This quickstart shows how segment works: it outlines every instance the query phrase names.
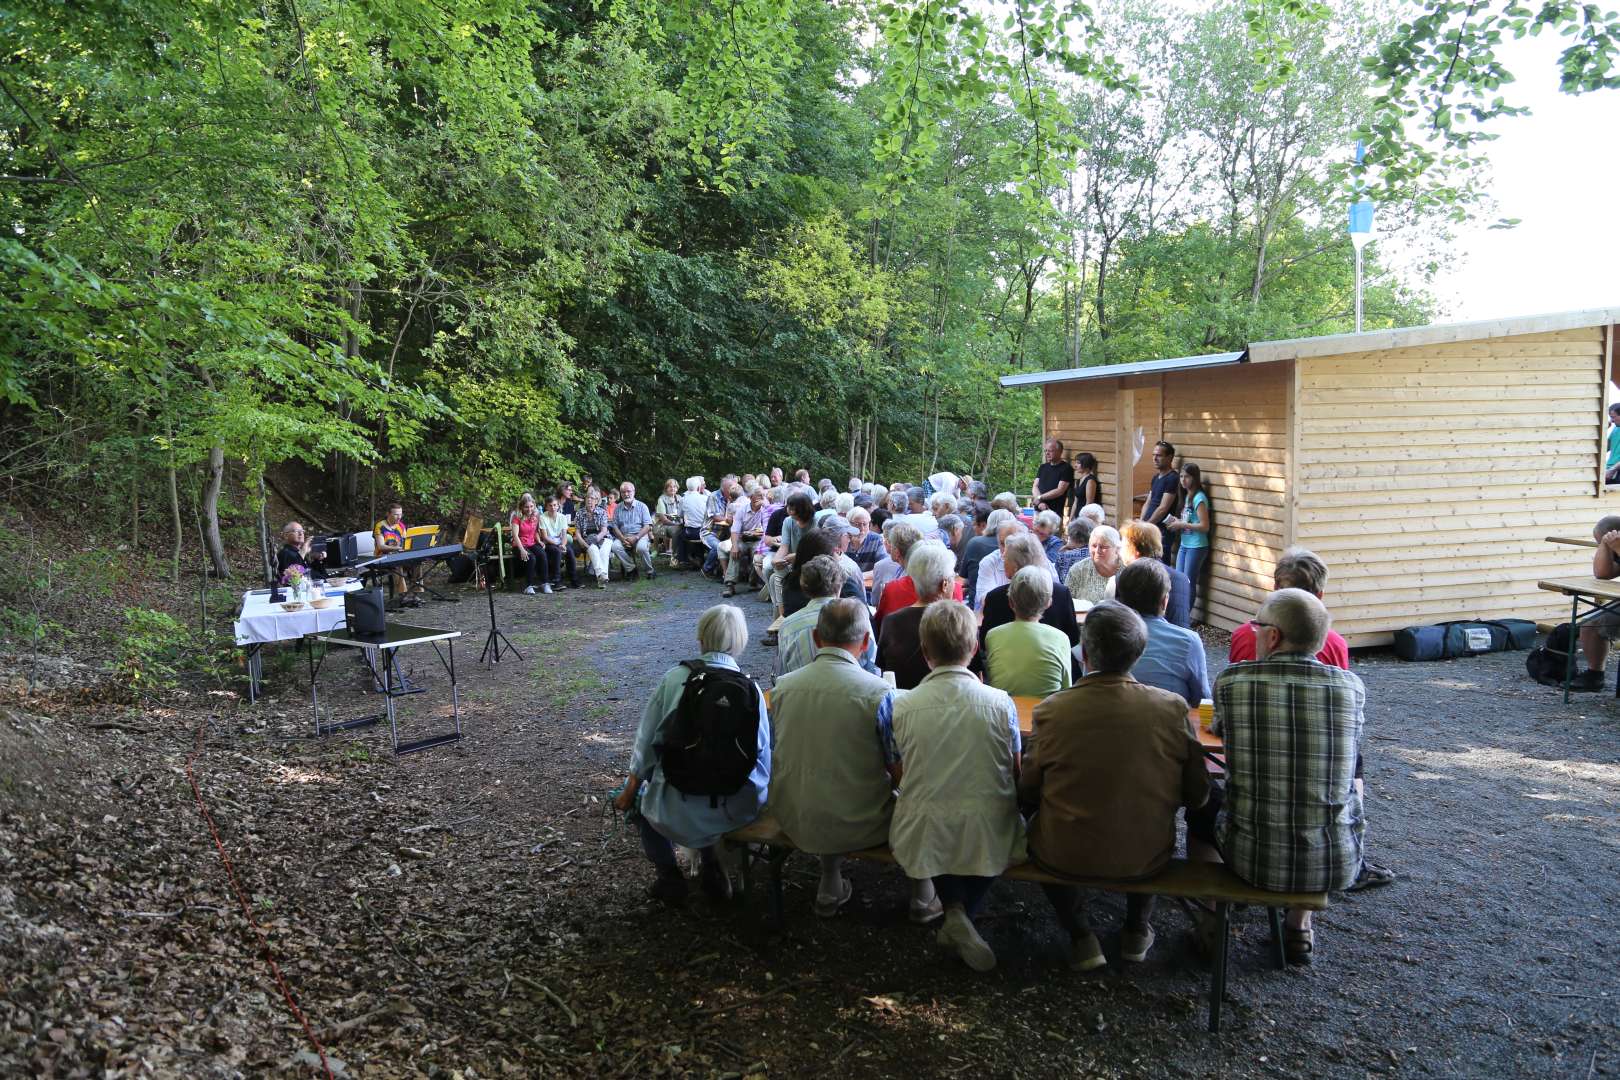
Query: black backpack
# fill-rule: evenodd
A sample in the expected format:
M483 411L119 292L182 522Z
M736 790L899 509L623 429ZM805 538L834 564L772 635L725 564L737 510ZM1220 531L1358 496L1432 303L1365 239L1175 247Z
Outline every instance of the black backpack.
M689 796L709 796L711 806L717 806L720 798L736 793L746 782L757 761L760 691L752 679L741 671L709 665L700 660L681 661L690 672L678 703L665 720L663 742L656 746L665 777L675 789Z
M1526 659L1527 672L1533 680L1543 685L1562 688L1569 669L1569 654L1573 644L1570 623L1565 622L1558 625L1549 633L1544 644L1531 650Z

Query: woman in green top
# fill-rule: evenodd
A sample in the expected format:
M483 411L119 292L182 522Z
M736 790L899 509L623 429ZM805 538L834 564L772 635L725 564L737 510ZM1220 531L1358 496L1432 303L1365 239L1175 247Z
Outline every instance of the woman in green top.
M1181 484L1184 494L1185 513L1182 519L1167 521L1167 527L1180 537L1176 569L1186 575L1191 585L1188 607L1190 613L1195 607L1198 600L1200 575L1208 556L1210 544L1210 504L1202 482L1200 467L1194 463L1184 463L1181 473Z
M1008 588L1008 598L1016 620L991 629L985 639L988 684L1011 695L1045 697L1071 685L1070 645L1066 633L1039 621L1052 600L1052 577L1049 569L1043 566L1026 566L1015 574Z
M1608 437L1605 482L1609 484L1620 483L1620 401L1609 406L1608 415L1611 427Z

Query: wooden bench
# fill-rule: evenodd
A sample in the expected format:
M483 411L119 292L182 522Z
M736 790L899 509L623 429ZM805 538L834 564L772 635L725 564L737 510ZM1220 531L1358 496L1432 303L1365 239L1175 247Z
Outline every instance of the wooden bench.
M1281 909L1288 906L1321 911L1329 904L1326 893L1288 894L1259 889L1247 884L1223 864L1174 859L1160 874L1142 881L1119 881L1070 878L1048 873L1029 861L1011 866L1000 876L1006 880L1044 884L1073 885L1112 892L1214 901L1217 930L1209 992L1208 1031L1218 1032L1225 989L1230 936L1229 917L1231 904L1259 905L1268 909L1273 957L1279 969L1285 966ZM725 843L743 850L742 881L745 897L750 886L750 864L755 846L766 849L765 860L769 870L768 917L774 929L783 925L782 868L790 854L798 849L773 818L767 816L726 836ZM843 857L892 864L896 861L891 849L884 845L847 854Z

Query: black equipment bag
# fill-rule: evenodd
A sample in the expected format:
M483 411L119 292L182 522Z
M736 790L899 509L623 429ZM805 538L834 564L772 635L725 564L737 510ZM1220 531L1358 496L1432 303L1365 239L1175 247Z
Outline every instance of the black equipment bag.
M690 672L678 703L665 720L664 741L656 747L667 782L687 796L708 796L712 807L744 786L757 761L760 691L752 679L741 671L709 665L698 659L681 662Z
M1473 656L1493 652L1528 648L1535 640L1535 624L1529 620L1508 619L1483 621L1460 621L1404 628L1395 632L1393 646L1398 658L1410 661L1429 661Z
M1549 633L1544 645L1532 649L1526 659L1527 672L1532 679L1540 684L1561 688L1570 669L1569 654L1574 646L1571 624L1566 622L1558 625Z
M345 617L349 632L357 637L382 637L386 632L386 622L384 592L380 587L358 589L345 594Z
M448 584L460 584L471 580L477 567L473 558L465 553L459 553L448 558Z

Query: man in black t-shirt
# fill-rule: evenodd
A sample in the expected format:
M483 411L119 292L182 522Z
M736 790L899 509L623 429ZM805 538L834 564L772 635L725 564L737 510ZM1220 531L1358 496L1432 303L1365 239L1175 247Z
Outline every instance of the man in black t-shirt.
M1063 458L1063 445L1060 440L1052 439L1045 444L1045 461L1038 469L1036 478L1032 486L1032 497L1035 510L1051 509L1061 515L1073 480L1073 469Z
M1144 507L1144 519L1159 528L1163 541L1162 561L1173 567L1175 563L1175 550L1178 544L1178 535L1165 527L1165 520L1174 513L1179 493L1180 481L1179 475L1173 466L1175 453L1174 445L1160 439L1155 445L1152 456L1156 471L1148 499Z

